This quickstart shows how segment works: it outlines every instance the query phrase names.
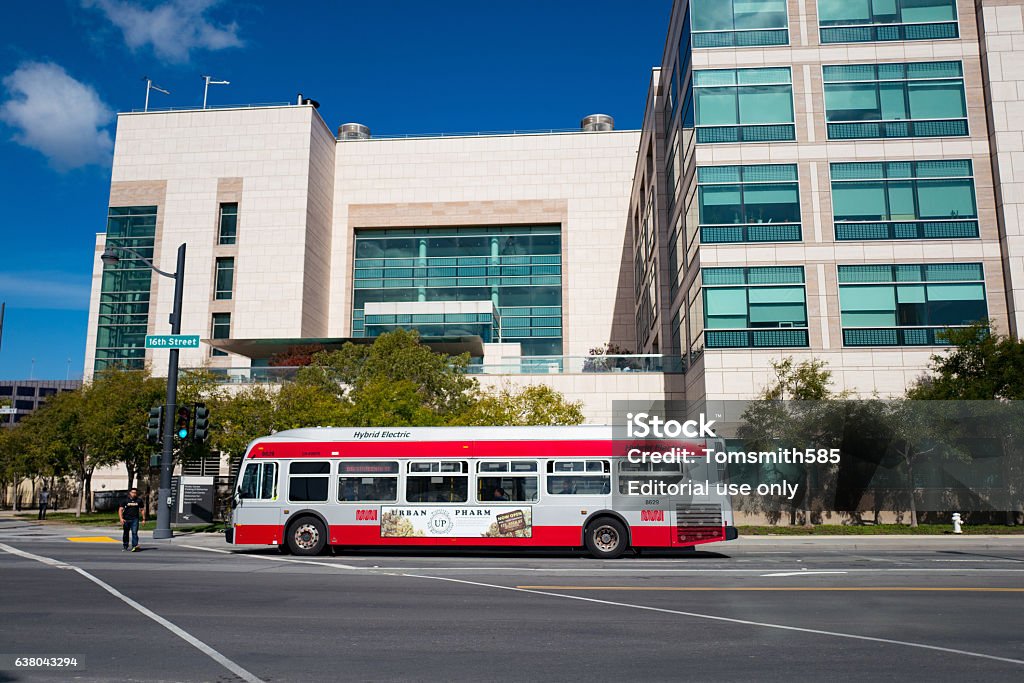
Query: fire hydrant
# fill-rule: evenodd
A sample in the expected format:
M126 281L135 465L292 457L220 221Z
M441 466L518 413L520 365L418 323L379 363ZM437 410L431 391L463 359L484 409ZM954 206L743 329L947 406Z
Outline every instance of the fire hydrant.
M961 526L962 519L959 512L952 514L953 532L955 534L963 534Z

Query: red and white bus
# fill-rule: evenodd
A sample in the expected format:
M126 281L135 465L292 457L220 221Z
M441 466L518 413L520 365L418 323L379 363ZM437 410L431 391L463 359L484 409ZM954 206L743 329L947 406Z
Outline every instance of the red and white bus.
M253 441L244 456L236 483L228 543L282 545L297 555L318 555L327 545L353 547L392 546L437 547L584 547L597 558L616 558L629 548L680 548L736 538L729 499L714 492L721 473L703 457L677 462L650 462L629 448L642 445L613 440L612 427L309 428L285 431ZM696 489L674 495L637 495L641 483L660 482L687 486L696 481ZM703 455L704 440L670 444ZM663 441L658 452L669 450Z

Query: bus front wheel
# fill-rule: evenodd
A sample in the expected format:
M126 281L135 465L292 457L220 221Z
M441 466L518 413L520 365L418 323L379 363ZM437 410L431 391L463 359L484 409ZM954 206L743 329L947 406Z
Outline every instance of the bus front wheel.
M314 517L303 517L296 521L290 526L286 541L289 550L293 555L309 556L319 555L325 548L327 541L327 535L325 526L320 520Z
M586 547L592 556L598 559L616 559L628 548L626 528L618 520L608 517L604 517L591 522L587 528L585 536Z

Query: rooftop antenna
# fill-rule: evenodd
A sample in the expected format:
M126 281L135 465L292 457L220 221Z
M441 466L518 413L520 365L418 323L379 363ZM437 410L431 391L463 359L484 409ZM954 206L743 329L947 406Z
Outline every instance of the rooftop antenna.
M152 80L147 76L143 76L142 79L146 81L146 92L144 108L144 112L148 111L149 98L151 89L162 93L170 95L170 91L153 84Z
M210 85L230 84L230 81L216 81L211 79L214 78L208 75L204 75L201 77L205 80L204 90L203 109L205 110L207 107L207 101L208 89Z
M5 311L6 303L2 302L0 305L0 349L2 349L2 341L3 327Z

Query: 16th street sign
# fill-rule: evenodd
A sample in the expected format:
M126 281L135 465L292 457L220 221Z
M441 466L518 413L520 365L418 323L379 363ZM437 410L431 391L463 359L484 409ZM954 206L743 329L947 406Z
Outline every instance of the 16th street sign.
M188 349L199 348L200 335L147 335L145 341L145 348L150 349Z

